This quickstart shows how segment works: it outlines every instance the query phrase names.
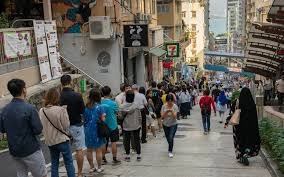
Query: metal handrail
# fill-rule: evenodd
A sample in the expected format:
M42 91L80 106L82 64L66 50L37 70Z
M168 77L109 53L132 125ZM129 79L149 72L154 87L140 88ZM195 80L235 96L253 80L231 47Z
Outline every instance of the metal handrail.
M83 74L93 81L98 84L102 87L103 87L103 84L102 84L98 81L93 78L88 74L76 66L70 61L61 55L60 56L63 60L64 58L64 62L65 60L68 64L73 65L71 66L78 70Z

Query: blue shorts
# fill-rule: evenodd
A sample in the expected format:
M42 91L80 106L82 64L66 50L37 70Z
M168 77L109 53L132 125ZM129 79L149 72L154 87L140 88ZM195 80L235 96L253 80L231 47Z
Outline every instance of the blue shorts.
M72 145L75 150L82 150L86 149L85 141L85 137L84 128L83 126L70 126L70 134L71 134L73 138L73 142Z

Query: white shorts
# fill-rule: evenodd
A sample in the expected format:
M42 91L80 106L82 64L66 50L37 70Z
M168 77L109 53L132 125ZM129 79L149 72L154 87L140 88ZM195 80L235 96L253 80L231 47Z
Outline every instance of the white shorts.
M146 118L147 126L151 126L154 127L155 125L155 121L150 115L146 115Z

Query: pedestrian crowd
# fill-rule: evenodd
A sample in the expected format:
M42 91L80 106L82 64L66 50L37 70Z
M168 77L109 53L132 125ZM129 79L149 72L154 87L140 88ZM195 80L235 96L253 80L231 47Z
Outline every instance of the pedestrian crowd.
M225 122L224 129L228 126L237 109L241 110L238 124L233 125L236 158L243 164L248 165L248 158L258 155L260 144L255 104L249 89L245 88L241 89L237 83L233 91L219 89L219 83L211 90L211 97L209 88L203 89L203 95L199 100L199 92L195 84L187 82L172 84L165 81L161 83L152 82L148 89L135 85L122 84L120 88L121 92L114 98L111 88L107 86L97 89L90 90L86 104L81 95L72 89L72 80L70 75L62 75L61 80L62 89L53 88L47 91L44 100L44 104L38 113L34 106L26 102L27 90L24 80L16 79L10 80L7 86L14 99L4 108L0 118L0 131L7 134L10 152L17 167L17 177L26 177L30 171L34 177L43 177L47 176L44 157L41 148L39 136L42 132L46 144L49 148L51 160L51 177L59 177L59 159L62 154L68 177L83 177L83 166L85 155L89 164L89 173L100 173L104 171L103 165L109 163L106 154L110 145L113 165L118 165L122 162L118 152L117 143L122 135L125 154L124 161L131 162L131 151L137 153L136 160L141 162L142 154L141 143L147 143L149 130L155 139L158 133L163 131L168 145L168 158L174 158L174 138L177 131L179 119L188 119L194 106L199 104L201 112L204 135L208 135L211 130L210 126L212 107L214 112L218 111L220 116L220 123ZM75 157L78 171L76 176L72 155L72 149L75 149ZM224 116L229 108L229 116ZM155 126L156 120L158 124L158 130ZM95 152L96 166L93 158Z

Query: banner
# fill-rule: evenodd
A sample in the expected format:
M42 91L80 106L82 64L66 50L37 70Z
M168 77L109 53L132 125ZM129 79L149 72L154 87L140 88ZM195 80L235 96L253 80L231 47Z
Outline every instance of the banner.
M39 21L37 20L38 21L33 21L34 25L35 40L36 42L37 51L39 64L41 76L41 79L43 83L48 81L52 79L50 68L50 65L48 56L48 52L47 48L45 30L44 21L40 20Z
M125 25L123 26L124 34L124 41L125 47L148 47L148 25L143 25L135 24L133 25Z
M14 58L26 56L31 55L31 36L29 31L25 31L27 32L4 32L4 47L5 57L8 58Z
M60 60L59 49L59 44L57 36L56 22L54 21L45 21L45 31L47 42L48 52L51 70L51 72L53 79L55 79L60 77L64 74L63 73Z

